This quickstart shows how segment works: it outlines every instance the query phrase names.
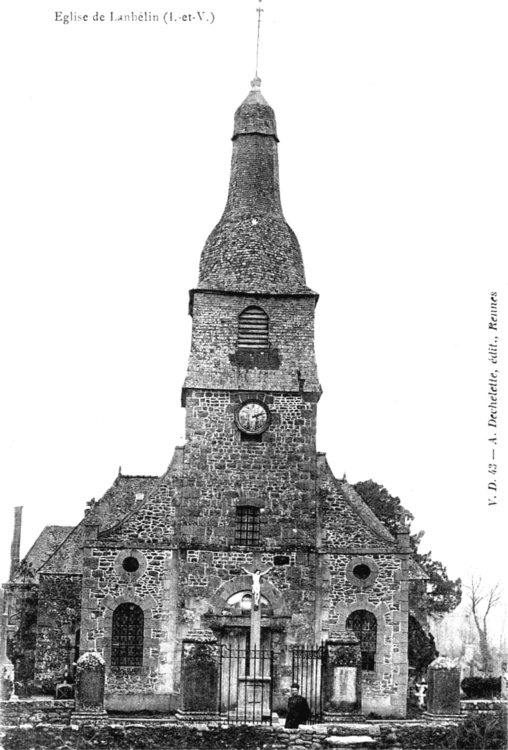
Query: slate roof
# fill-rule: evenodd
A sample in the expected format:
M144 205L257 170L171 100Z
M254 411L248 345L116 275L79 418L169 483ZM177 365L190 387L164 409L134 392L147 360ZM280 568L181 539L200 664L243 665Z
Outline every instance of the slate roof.
M342 480L341 484L341 488L347 501L360 518L381 538L388 542L396 543L396 540L382 522L354 489L346 480Z
M38 581L38 571L72 531L73 526L67 526L47 525L42 531L28 552L22 560L32 567L32 571L36 572L35 581ZM21 577L15 574L13 578L15 582L21 581Z
M175 533L174 496L183 474L183 458L184 450L183 446L177 446L167 470L152 486L150 492L146 494L144 499L138 504L114 526L101 532L98 536L99 542L109 543L120 540L124 546L145 543L163 544L172 542Z
M356 549L367 547L381 548L393 551L397 549L398 542L374 513L347 481L335 478L324 453L318 453L318 468L319 486L323 494L322 518L326 532L324 543L331 548L346 547L352 552Z
M198 289L220 291L278 294L292 293L315 295L306 285L302 254L295 234L284 218L280 198L276 123L274 111L267 103L258 87L259 79L253 81L254 88L236 111L229 193L223 216L208 238L201 255Z
M64 541L47 562L41 571L46 574L81 574L83 558L82 548L85 538L85 525L91 522L99 524L100 531L114 526L121 519L141 503L158 480L156 476L127 476L119 474L111 486L99 501L90 503L84 518L70 533ZM136 499L136 494L143 494L143 498Z

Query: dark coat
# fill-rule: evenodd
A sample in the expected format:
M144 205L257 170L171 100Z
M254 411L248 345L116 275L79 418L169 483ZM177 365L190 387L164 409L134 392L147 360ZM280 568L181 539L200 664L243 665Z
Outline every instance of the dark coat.
M305 698L299 695L293 695L289 698L288 705L288 712L285 724L285 728L298 728L299 725L305 723L310 718L311 712L307 702Z

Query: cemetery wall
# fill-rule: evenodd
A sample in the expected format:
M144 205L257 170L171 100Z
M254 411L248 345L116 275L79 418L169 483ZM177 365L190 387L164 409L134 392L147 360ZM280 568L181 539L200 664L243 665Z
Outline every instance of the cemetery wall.
M16 726L22 724L29 724L36 725L41 723L52 724L69 724L71 715L75 704L74 700L49 700L30 700L8 701L0 701L0 714L3 726Z
M280 726L267 727L249 726L180 725L175 723L139 724L126 724L110 722L85 725L56 726L45 724L9 727L4 730L2 747L6 750L29 750L34 747L43 747L47 750L56 750L63 745L87 750L98 747L115 750L119 747L139 748L159 750L162 746L185 750L254 750L262 746L266 750L330 750L338 745L337 739L352 735L358 740L359 736L370 737L372 746L378 750L386 750L395 746L403 750L437 750L455 747L459 721L365 723L360 726L305 726L298 729L287 730Z

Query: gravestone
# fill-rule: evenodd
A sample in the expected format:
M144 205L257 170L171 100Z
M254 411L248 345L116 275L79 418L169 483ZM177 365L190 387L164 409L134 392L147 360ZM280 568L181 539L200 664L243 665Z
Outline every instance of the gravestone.
M182 704L176 716L181 721L194 721L201 722L214 719L217 715L219 682L219 651L216 638L211 630L205 629L194 629L183 639L182 656L181 688Z
M352 631L345 630L331 634L327 644L327 658L324 665L326 671L324 682L325 690L324 701L325 721L333 721L351 716L358 717L361 711L361 653L358 640Z
M501 686L501 700L508 700L508 666L506 662L502 662Z
M434 716L453 716L460 715L460 668L456 666L452 660L446 657L438 657L429 665L427 675L428 688L427 693L427 714Z
M100 654L93 652L86 652L79 659L76 666L75 689L75 712L72 719L77 719L98 718L106 715L104 707L105 677L105 662Z

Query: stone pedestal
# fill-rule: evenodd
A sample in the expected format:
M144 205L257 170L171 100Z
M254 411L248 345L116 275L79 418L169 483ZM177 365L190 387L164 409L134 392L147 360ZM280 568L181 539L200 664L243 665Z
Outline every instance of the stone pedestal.
M216 638L211 630L196 630L191 631L183 640L182 655L181 686L182 705L177 714L178 720L187 722L191 721L202 722L215 720L218 715L219 687L219 651Z
M325 688L324 701L324 709L326 721L344 720L345 715L356 721L361 711L361 654L357 637L350 631L343 631L332 634L327 643L327 657L323 665L325 672L324 684Z
M245 676L238 679L238 697L237 712L241 718L251 721L259 722L264 718L269 719L271 712L271 703L270 699L271 681L270 677L259 677Z
M14 679L14 667L7 655L7 635L9 627L8 624L8 615L5 610L6 606L4 590L0 588L0 673L11 679Z
M79 659L76 666L75 689L75 711L72 717L73 720L86 721L103 718L107 715L104 706L105 678L105 662L100 654L93 652L86 652Z
M460 669L456 666L452 660L445 657L439 657L432 662L428 668L427 679L428 683L427 700L427 714L430 716L455 716L460 715Z

